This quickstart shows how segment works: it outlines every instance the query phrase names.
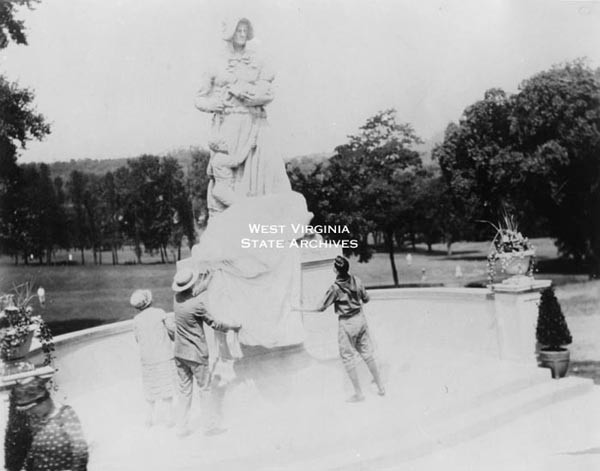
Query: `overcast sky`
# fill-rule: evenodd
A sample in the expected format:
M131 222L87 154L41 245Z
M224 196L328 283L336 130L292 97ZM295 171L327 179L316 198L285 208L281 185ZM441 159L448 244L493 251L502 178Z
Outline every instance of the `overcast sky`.
M585 56L592 67L600 67L600 1L529 0L257 0L250 1L196 0L43 0L34 11L21 11L28 30L29 46L12 46L1 52L0 65L3 74L36 92L36 106L52 125L52 134L40 143L31 143L22 153L21 162L97 158L135 157L144 153L163 154L177 148L205 145L209 116L194 110L193 100L203 69L219 46L222 20L244 15L252 21L260 44L277 75L276 100L268 108L269 120L287 157L317 152L330 152L378 110L395 107L402 122L409 122L425 140L442 132L449 122L458 120L464 108L482 97L485 90L497 86L513 94L522 80L552 65Z

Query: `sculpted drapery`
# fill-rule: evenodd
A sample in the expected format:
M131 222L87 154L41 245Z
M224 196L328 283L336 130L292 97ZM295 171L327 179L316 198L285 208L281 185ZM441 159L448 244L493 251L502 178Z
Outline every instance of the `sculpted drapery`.
M277 225L284 228L296 224L307 224L310 220L304 197L292 191L282 158L269 135L266 107L273 99L273 74L255 49L246 44L255 35L251 23L243 18L235 23L235 29L225 36L225 48L217 65L205 75L195 103L196 108L211 115L211 132L207 142L211 155L208 168L209 184L207 198L209 213L208 227L192 251L192 259L198 266L210 268L214 274L208 291L209 306L214 316L224 321L241 323L240 339L243 344L273 347L300 343L304 339L300 314L291 310L291 306L297 303L300 271L298 249L288 249L289 240L303 236L288 230L273 234L256 234L249 230L251 225ZM241 240L250 238L263 240L279 239L284 241L284 249L242 248Z

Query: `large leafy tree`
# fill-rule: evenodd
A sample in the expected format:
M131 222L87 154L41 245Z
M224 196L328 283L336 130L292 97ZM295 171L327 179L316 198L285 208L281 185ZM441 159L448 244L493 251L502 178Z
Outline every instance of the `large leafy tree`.
M431 164L420 172L413 197L415 214L414 223L416 227L416 232L421 240L428 246L428 252L432 252L432 245L441 240L446 243L448 254L451 254L452 243L462 235L461 216L457 214L452 204L448 186L441 174L439 167Z
M336 153L329 161L324 186L327 190L327 199L330 205L330 212L326 212L324 217L327 224L347 225L355 238L359 241L359 247L353 251L359 255L361 261L367 261L371 255L367 242L368 234L378 230L382 233L389 256L394 283L398 285L398 276L394 258L395 240L411 230L410 224L406 224L414 215L411 202L415 187L415 177L422 168L422 164L419 154L412 147L421 141L410 124L398 123L395 109L388 109L377 113L366 121L357 134L349 136L349 143L336 147Z
M22 194L24 185L22 172L17 165L18 148L25 148L27 142L33 139L41 139L51 131L42 115L36 112L33 104L34 96L32 91L8 80L4 75L0 75L0 250L15 256L15 261L18 261L18 253L25 248L19 245L19 240L23 241L24 234L19 233L23 225L19 218L19 214L24 212L22 206L26 196ZM32 7L37 0L2 0L0 4L0 50L6 48L11 40L18 44L27 44L24 25L22 21L16 18L16 9L20 6Z
M485 94L483 99L468 107L458 125L451 123L446 130L444 142L433 150L433 158L438 161L450 189L449 193L457 212L470 224L471 230L465 235L475 238L482 237L481 230L488 229L483 225L477 226L475 221L482 220L496 221L500 207L512 212L522 208L522 189L523 175L520 168L525 156L514 147L514 139L511 133L511 99L501 89L490 89Z
M528 193L536 211L548 220L550 233L556 237L560 251L587 265L593 275L600 273L600 76L581 61L575 61L537 74L523 83L514 99L512 126L520 148L528 157L522 166L526 179Z
M479 219L494 220L502 210L512 212L522 223L522 229L532 235L543 233L554 236L561 252L589 266L591 273L600 274L600 120L600 77L580 60L542 72L523 82L518 93L509 97L500 90L494 89L487 91L483 99L466 109L459 124L449 126L443 143L434 150L434 156L439 162L450 190L455 208L472 223Z
M133 240L138 263L141 263L142 245L147 252L159 252L163 262L168 261L167 247L171 245L177 248L178 258L184 235L191 245L195 240L195 234L192 209L182 169L176 159L169 157L161 158L151 155L144 155L136 159L129 160L127 167L118 171L116 176L125 189L122 199L122 222L125 233Z
M168 261L167 246L171 245L177 249L177 258L181 259L181 245L185 236L190 246L195 242L195 232L192 207L187 189L183 170L177 160L172 157L165 157L161 159L159 180L158 184L160 189L159 201L157 207L156 230L159 236L159 250L164 261Z

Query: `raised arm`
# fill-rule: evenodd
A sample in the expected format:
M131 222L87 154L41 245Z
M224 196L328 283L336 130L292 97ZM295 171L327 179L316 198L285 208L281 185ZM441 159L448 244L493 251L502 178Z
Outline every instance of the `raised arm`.
M174 312L168 312L170 313L165 313L163 320L163 324L164 324L168 332L171 337L175 334L176 330L176 326L174 318Z
M327 291L319 304L315 308L310 308L294 307L295 310L307 312L322 312L326 310L330 305L334 303L337 298L337 291L334 284Z
M242 325L238 324L231 324L223 322L217 320L208 312L204 303L199 299L196 305L194 315L200 319L212 328L221 331L225 332L229 330L239 331Z
M358 280L357 283L359 287L359 291L360 297L363 302L363 303L367 303L370 301L370 297L363 284L361 280Z

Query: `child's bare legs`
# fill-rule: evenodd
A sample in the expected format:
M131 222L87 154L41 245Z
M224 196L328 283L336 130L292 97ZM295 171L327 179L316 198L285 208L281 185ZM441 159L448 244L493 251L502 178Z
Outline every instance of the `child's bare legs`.
M373 357L365 358L365 362L372 376L374 381L378 388L378 394L382 396L385 395L385 389L382 382L378 367Z
M346 364L346 370L351 381L352 385L354 389L354 395L350 397L347 401L350 402L359 402L364 400L364 396L362 391L356 368L353 364Z
M355 349L351 335L353 326L349 322L340 320L338 327L338 346L341 359L352 384L354 391L354 395L347 400L349 402L359 402L364 400L364 397L356 369L355 362ZM350 333L347 330L350 330Z
M216 435L226 432L228 430L223 427L223 414L222 410L225 391L225 387L217 386L213 386L210 390L203 391L202 395L205 418L205 429L204 433L209 436Z
M170 427L174 426L175 422L174 408L173 403L173 398L171 397L166 397L168 398L163 398L163 400L167 408L167 426Z
M147 415L145 422L145 426L149 428L153 426L154 424L155 411L156 405L156 401L149 400L148 402L148 406Z

